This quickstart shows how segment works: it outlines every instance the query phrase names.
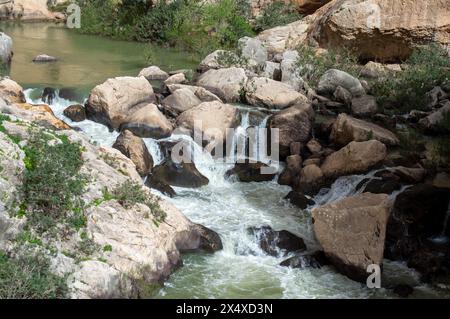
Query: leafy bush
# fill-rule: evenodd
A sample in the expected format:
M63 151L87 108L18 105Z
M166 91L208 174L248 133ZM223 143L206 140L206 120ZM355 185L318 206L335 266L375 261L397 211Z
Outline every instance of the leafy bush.
M49 272L50 263L47 258L37 253L25 256L21 256L14 259L9 257L4 253L0 251L0 299L61 299L67 297L68 291L66 280Z
M397 74L392 74L387 77L381 78L373 84L373 91L380 104L386 108L394 109L394 111L407 112L414 109L423 110L427 105L427 93L436 86L450 79L450 59L446 51L438 45L432 45L420 48L414 51L410 58L406 62L406 70Z
M322 75L330 69L338 69L346 72L354 76L359 76L358 58L351 50L345 48L337 49L331 49L322 54L318 54L314 49L308 46L300 46L297 50L300 57L297 64L297 70L304 80L308 82L311 86L316 87Z
M222 0L208 4L198 0L176 0L169 2L159 0L153 7L142 1L137 3L131 0L118 2L111 0L78 0L82 7L82 26L79 31L83 33L104 35L117 38L147 42L149 41L181 47L184 49L203 54L209 51L220 47L227 48L235 46L238 39L244 36L253 34L252 29L237 1L233 0Z
M38 231L44 232L62 221L71 222L79 228L84 217L82 210L83 203L80 197L84 191L87 180L79 171L83 164L81 148L79 144L70 142L66 136L61 136L59 143L46 133L31 130L27 145L24 149L26 155L25 162L26 170L22 187L23 199L22 205L25 209L28 221L35 225Z
M298 12L293 4L287 4L283 1L278 0L269 4L264 7L261 15L255 20L254 25L254 31L260 32L274 27L288 24L301 19L302 15L298 13Z
M127 181L118 185L111 193L107 188L103 189L103 197L99 199L94 200L93 205L97 206L101 205L105 201L115 200L126 209L131 209L134 205L138 204L142 204L148 207L151 211L153 218L154 223L158 225L162 222L164 222L166 217L166 213L159 205L159 199L151 194L144 191L141 184L138 183L131 180L127 180Z

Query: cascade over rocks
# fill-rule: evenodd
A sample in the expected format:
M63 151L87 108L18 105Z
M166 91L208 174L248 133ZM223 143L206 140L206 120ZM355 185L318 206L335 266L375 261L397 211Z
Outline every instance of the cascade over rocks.
M113 147L132 160L136 167L137 172L142 176L147 176L151 171L153 167L153 159L148 150L143 140L135 135L129 130L124 130L118 137Z
M368 266L372 264L376 264L382 266L383 261L384 245L387 223L391 208L388 195L365 193L350 197L319 207L312 209L312 215L315 235L318 241L323 248L326 255L332 264L343 274L354 280L366 283L368 275L366 271Z
M330 264L329 263L326 256L322 251L318 251L313 253L306 252L298 253L294 256L280 263L280 266L284 267L288 267L296 269L305 269L309 268L320 269L322 266Z
M48 255L56 269L49 269L61 276L68 276L70 298L135 298L140 295L142 287L159 283L167 278L181 264L181 251L200 252L213 252L222 248L220 237L214 232L202 226L192 223L175 207L162 199L155 197L155 201L166 215L165 221L157 226L151 217L152 212L149 206L137 204L127 209L114 199L101 201L98 205L87 205L85 213L86 225L83 230L92 242L93 254L89 260L80 260L67 254L66 251L74 251L81 242L80 236L68 236L63 239L53 236L44 237L43 242L48 243L57 250ZM95 177L88 180L88 184L82 198L85 203L92 203L103 198L105 188L111 192L117 186L130 180L141 185L142 179L138 174L132 161L115 149L90 144L88 137L72 130L63 131L70 141L80 143L84 163L80 173ZM11 191L19 190L25 168L23 161L25 154L10 138L0 131L0 148L9 152L0 152L0 162L3 168L0 180L0 208L4 208L5 201L4 185ZM22 220L1 214L6 210L0 209L0 247L9 253L23 228ZM27 119L33 119L34 110L19 108L13 105L8 105L11 115L18 116L23 121L17 124L14 119L4 120L2 124L8 134L14 134L27 142L30 124ZM142 186L142 191L150 196L149 190ZM103 251L103 247L112 247L108 252ZM44 128L35 126L42 134Z
M306 250L306 246L302 238L299 237L286 230L278 231L273 230L270 226L264 226L262 227L253 227L248 229L249 234L256 237L259 243L260 248L269 255L274 256L284 256L288 254L288 253L302 251Z

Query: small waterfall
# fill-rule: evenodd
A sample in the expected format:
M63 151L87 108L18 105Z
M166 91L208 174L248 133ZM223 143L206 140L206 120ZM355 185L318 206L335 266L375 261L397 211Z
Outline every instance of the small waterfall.
M450 202L444 219L443 225L443 229L440 235L437 236L430 239L432 241L437 244L444 244L448 243L450 239L446 234L448 229L448 225L450 221Z

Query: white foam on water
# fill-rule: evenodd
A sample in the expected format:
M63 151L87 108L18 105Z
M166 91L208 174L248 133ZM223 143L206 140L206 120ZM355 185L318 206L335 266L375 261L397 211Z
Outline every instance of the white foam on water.
M178 195L172 199L159 194L175 205L191 220L204 225L218 232L223 240L224 250L211 255L184 255L184 267L175 273L158 293L157 298L360 298L393 296L386 290L370 290L364 285L353 281L339 274L332 268L298 270L279 266L287 257L272 257L263 253L255 239L247 233L247 228L269 225L276 230L288 230L303 238L310 249L317 248L311 223L310 213L294 207L283 199L290 191L289 187L278 185L276 181L260 183L241 183L226 179L224 174L234 165L217 162L188 136L175 135L164 140L175 141L182 139L191 143L194 147L194 160L198 170L211 181L208 185L198 189L175 188ZM80 102L65 100L57 97L50 106L56 115L70 125L81 129L96 142L110 147L118 136L118 132L111 132L103 125L87 120L76 124L62 114L67 106ZM353 194L357 184L371 174L339 178L328 191L324 191L313 199L319 204L324 204ZM156 165L164 159L157 140L152 139L144 139ZM243 119L237 135L245 133L250 124L248 113L243 112ZM41 100L31 100L30 96L33 90L26 90L26 95L29 102L42 104ZM266 127L267 116L259 126Z

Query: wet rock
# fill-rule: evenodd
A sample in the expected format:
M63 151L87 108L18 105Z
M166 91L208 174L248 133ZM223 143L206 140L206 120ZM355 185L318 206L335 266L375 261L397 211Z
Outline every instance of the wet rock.
M381 177L386 180L387 179L394 179L401 182L405 184L416 184L422 182L426 176L426 170L421 167L409 168L401 166L390 168L380 171L375 174L376 177Z
M247 81L247 77L244 69L240 68L232 67L216 70L212 69L208 71L201 75L197 82L197 85L206 89L218 96L224 101L228 103L231 102L237 102L241 100L242 90L244 86Z
M72 105L66 108L63 112L63 114L71 120L75 122L81 122L85 120L86 120L86 112L84 106L77 104L76 105Z
M280 175L278 182L281 185L293 185L294 181L298 176L302 168L302 157L299 155L291 155L286 158L286 167L285 169Z
M307 197L303 194L295 191L292 191L284 198L288 200L293 204L301 209L306 209L307 207L315 204L315 202L311 199Z
M140 137L136 136L129 130L124 130L118 137L113 147L132 160L136 167L137 172L142 176L147 176L151 171L153 167L153 159L148 150L144 142Z
M307 252L295 254L296 255L280 263L280 266L292 268L297 269L301 269L312 268L319 269L323 266L329 264L325 255L322 251L318 251L314 253L307 253Z
M223 249L222 241L219 234L212 230L202 225L198 224L194 224L187 238L184 236L179 236L177 243L177 247L180 251L184 253L193 252L200 252L213 253Z
M45 87L43 91L42 97L41 97L44 103L49 104L51 105L56 97L56 91L55 89L50 87Z
M173 198L177 195L176 192L170 185L158 180L153 179L152 176L149 176L144 184L148 187L159 191L163 194L171 198Z
M318 165L314 164L306 165L302 170L300 174L300 178L297 185L294 185L296 189L308 195L312 195L319 191L324 184L325 180L324 179L324 175L321 169Z
M363 194L364 192L376 194L391 194L395 191L400 190L402 186L398 181L394 180L371 179L365 179L355 188L358 190L362 189Z
M325 177L330 178L330 177L335 178L341 176L366 172L371 168L381 164L387 155L386 146L382 143L375 140L364 142L352 142L340 150L327 157L321 167L321 169Z
M317 90L318 94L330 96L333 95L336 90L339 86L347 90L351 93L353 97L361 96L366 94L365 90L358 79L355 78L346 72L335 69L328 70L320 79Z
M340 114L332 126L332 130L330 136L330 140L334 143L338 145L344 146L353 141L361 142L374 139L391 146L399 145L399 140L395 134L384 128L372 123L351 117L346 114Z
M245 87L245 95L247 102L251 105L273 109L283 109L299 103L307 103L307 98L303 95L295 90L289 85L284 83L261 77L257 77L248 81Z
M46 63L55 62L59 60L55 57L44 54L43 54L36 56L33 60L34 63Z
M271 181L275 178L277 171L273 168L266 164L259 162L255 163L251 163L247 161L244 163L236 163L234 168L226 172L226 177L236 176L240 182L250 183L251 182L264 182ZM266 172L263 170L267 170Z
M268 119L268 123L267 125L268 129L279 129L279 150L280 158L283 159L290 155L290 145L295 142L304 143L309 140L312 131L314 119L314 112L310 104L306 104L296 105L283 110L273 115Z
M171 157L168 157L160 164L153 168L151 179L156 182L173 186L187 188L198 188L207 185L209 182L209 180L199 172L194 163L190 162L184 162L178 163L173 161Z
M372 264L376 264L382 266L383 258L386 227L391 207L388 196L384 194L374 194L366 193L346 198L320 207L312 209L312 215L315 235L318 241L323 248L326 255L334 266L342 273L352 279L358 281L366 283L367 277L367 267Z
M257 227L253 227L248 229L249 234L256 237L258 241L260 247L263 251L272 256L282 256L292 252L302 251L306 250L306 246L302 238L299 237L286 230L278 231L273 230L270 226L264 226L259 228Z

